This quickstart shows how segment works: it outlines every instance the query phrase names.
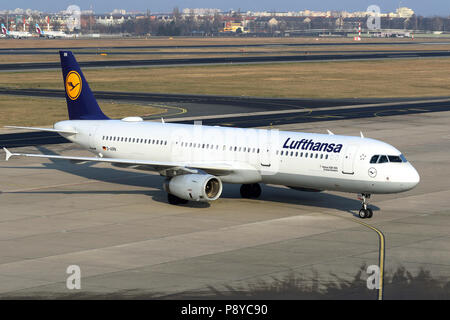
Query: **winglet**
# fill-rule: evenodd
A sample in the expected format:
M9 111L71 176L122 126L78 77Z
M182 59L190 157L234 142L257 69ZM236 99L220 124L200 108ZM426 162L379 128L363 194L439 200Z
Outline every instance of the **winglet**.
M5 161L8 161L13 154L7 149L5 148L2 149L5 151L6 155Z

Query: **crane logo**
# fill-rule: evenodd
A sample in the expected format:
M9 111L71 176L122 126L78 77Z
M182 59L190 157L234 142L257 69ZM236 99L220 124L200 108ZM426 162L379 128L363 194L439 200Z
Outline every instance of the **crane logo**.
M76 100L80 95L82 90L82 81L80 75L75 71L70 71L66 77L65 85L66 89L67 96L72 100Z

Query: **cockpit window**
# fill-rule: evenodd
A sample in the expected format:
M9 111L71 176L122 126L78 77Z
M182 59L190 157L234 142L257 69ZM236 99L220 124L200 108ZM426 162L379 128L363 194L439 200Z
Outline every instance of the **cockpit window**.
M389 162L387 156L383 155L381 155L378 161L378 163L385 163Z
M400 156L388 156L389 160L389 162L400 163L402 162L402 158L401 160Z
M376 163L377 163L377 161L379 157L379 155L375 155L371 158L370 162L371 164Z
M379 163L385 163L389 162L394 163L403 163L407 162L407 161L403 154L402 154L398 156L390 155L375 155L370 159L370 163L372 164Z

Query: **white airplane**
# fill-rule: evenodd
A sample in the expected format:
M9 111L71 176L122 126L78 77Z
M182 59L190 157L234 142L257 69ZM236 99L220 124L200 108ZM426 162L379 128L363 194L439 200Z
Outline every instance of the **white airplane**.
M1 24L1 31L3 35L7 37L16 39L27 38L32 37L32 34L26 31L8 31L4 25L5 24Z
M111 163L115 166L157 171L166 178L163 186L168 195L168 203L181 204L191 201L212 201L218 199L222 192L222 183L242 184L240 191L243 198L258 198L261 193L260 183L282 185L298 190L309 191L333 190L361 194L362 207L358 214L362 218L371 218L373 213L367 204L371 194L397 193L411 190L419 183L420 177L415 169L396 148L384 142L366 138L362 135L357 137L335 135L331 132L322 134L256 129L251 129L152 122L143 121L140 117L130 117L119 120L110 120L100 109L71 51L60 51L60 55L69 119L55 123L53 129L26 127L11 127L55 132L87 149L96 156L92 157L13 153L4 148L7 159L17 156L72 160L77 163L90 161Z
M50 39L61 38L66 38L71 36L67 34L63 31L49 31L51 30L46 31L42 30L39 25L39 24L36 23L35 28L36 26L36 33L41 37L45 37Z

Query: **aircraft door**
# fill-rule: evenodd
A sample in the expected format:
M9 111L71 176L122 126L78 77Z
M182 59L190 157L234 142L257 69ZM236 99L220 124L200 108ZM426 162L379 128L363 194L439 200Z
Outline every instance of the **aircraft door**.
M346 150L343 158L342 167L342 173L345 174L354 174L354 167L355 157L357 152L358 146L356 145L350 145Z
M89 129L89 135L88 139L89 147L90 150L96 150L96 142L95 135L98 128L99 127L95 126Z
M260 132L259 140L260 142L260 162L261 166L265 167L269 167L271 166L270 155L270 138L271 138L269 130L265 130Z

